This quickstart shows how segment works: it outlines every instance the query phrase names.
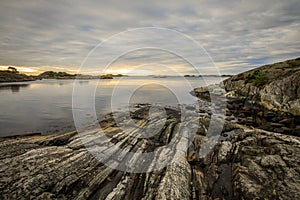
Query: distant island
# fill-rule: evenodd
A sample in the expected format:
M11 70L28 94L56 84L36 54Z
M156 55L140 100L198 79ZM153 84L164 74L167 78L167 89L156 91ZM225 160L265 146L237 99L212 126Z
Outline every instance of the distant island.
M127 75L119 74L109 74L93 75L75 74L71 74L64 72L60 72L46 71L37 76L39 80L40 79L113 79L113 77L122 77Z
M184 77L231 77L234 75L192 75L186 74L188 75L184 75Z
M8 67L8 69L6 70L0 70L0 82L11 82L28 81L33 81L37 79L35 76L27 76L29 75L19 73L17 69L13 67Z
M71 74L64 72L57 72L51 71L47 71L45 72L44 72L37 76L38 79L75 79L77 75L75 74Z
M18 71L15 67L8 67L8 69L6 70L0 70L0 82L15 82L32 81L44 79L112 79L115 77L121 77L126 76L128 75L118 74L107 74L95 75L75 74L70 74L66 72L61 72L47 71L40 74L36 76L23 74Z
M23 74L18 71L17 68L9 66L7 70L0 70L0 82L15 82L32 81L46 79L99 79L112 79L115 77L126 77L129 75L117 74L102 74L98 75L76 74L70 74L66 72L62 72L46 71L36 76ZM187 74L183 76L187 78L192 77L232 77L232 75L192 75ZM160 78L164 78L171 77L173 76L159 75L149 75L146 77Z

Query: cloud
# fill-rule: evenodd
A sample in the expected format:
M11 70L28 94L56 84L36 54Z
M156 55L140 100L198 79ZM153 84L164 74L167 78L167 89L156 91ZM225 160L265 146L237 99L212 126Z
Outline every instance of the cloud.
M62 67L67 70L72 71L77 70L88 53L100 42L105 40L115 34L134 28L154 26L169 28L176 30L193 38L204 47L220 69L221 73L238 73L260 65L297 57L300 57L300 12L300 4L298 0L278 1L280 0L226 1L217 0L207 1L92 1L48 1L44 0L38 1L10 1L6 0L1 2L0 13L0 65L30 66L34 70L42 71L57 67ZM190 68L181 59L169 57L171 55L144 51L133 54L122 60L124 66L131 64L145 64L153 62L176 66L182 64L186 72L190 72ZM173 41L179 48L184 49L189 55L194 57L198 56L190 46L179 41ZM149 37L147 43L156 44L160 42ZM112 52L108 52L100 56L107 56ZM123 45L131 45L129 41Z

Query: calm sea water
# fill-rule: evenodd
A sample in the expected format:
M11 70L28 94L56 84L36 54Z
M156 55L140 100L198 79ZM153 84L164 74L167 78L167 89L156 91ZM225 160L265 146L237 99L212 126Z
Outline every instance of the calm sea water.
M0 136L17 135L36 133L48 134L53 133L59 133L75 130L72 112L72 101L74 85L74 80L39 80L41 81L10 83L1 83L0 86ZM141 103L162 104L172 106L179 104L193 104L198 100L188 93L194 88L218 82L222 79L215 77L197 78L170 77L166 78L140 77L124 77L112 79L102 80L79 80L76 88L85 91L90 91L96 88L94 95L89 95L92 93L81 93L81 98L94 99L96 112L99 118L107 113L111 112L113 106L113 111L122 110L132 104ZM77 98L75 94L73 98Z

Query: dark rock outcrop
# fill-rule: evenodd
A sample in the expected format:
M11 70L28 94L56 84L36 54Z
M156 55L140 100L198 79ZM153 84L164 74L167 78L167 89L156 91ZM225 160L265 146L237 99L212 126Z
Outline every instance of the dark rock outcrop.
M300 58L297 59L291 60L270 65L263 66L234 76L224 81L226 91L232 92L236 96L240 96L245 97L248 99L259 103L271 111L273 109L291 113L300 116Z
M227 108L226 112L227 120L234 121L241 124L255 127L270 131L293 135L300 136L299 128L300 124L300 59L296 59L270 65L266 65L231 77L220 84L200 88L196 88L193 92L194 95L205 101L211 101L211 97L216 98L217 95L221 95L218 89L224 87L226 91L227 103Z
M226 141L220 142L210 154L193 169L195 172L194 181L195 185L202 185L202 189L197 192L206 200L208 195L212 199L298 199L300 195L299 191L300 187L300 165L299 160L300 142L299 138L295 137L272 133L259 130L248 130L234 136Z

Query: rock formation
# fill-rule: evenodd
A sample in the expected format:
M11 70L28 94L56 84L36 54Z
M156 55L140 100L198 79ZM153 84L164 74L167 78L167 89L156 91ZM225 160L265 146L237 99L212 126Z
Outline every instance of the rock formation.
M199 157L199 151L206 140L210 117L206 116L194 116L186 120L180 119L180 110L167 108L167 119L162 130L152 137L145 138L127 137L133 132L127 133L122 131L110 114L100 125L111 142L131 152L139 152L152 151L162 148L161 155L164 146L174 140L174 147L170 155L176 156L179 151L179 157L162 169L145 173L130 173L110 168L98 161L96 157L91 154L91 149L97 151L97 142L87 148L83 143L84 139L93 141L103 141L101 131L94 130L86 131L82 134L72 132L59 135L44 135L18 136L6 138L1 138L0 145L0 177L0 199L144 199L286 199L300 199L300 138L293 136L289 136L258 130L252 130L240 125L225 121L224 127L218 142L206 157ZM182 132L178 131L182 125L193 121L200 122L200 127L188 138L190 145L175 138L182 138ZM145 106L132 113L132 119L141 127L146 126L149 121L149 108ZM126 159L130 165L138 166L143 164L143 158L115 152L111 155L121 160ZM154 158L145 167L162 163ZM107 150L114 152L109 146L102 145ZM152 118L152 123L160 123Z
M265 107L271 110L272 109L279 110L291 113L295 115L300 115L300 58L295 59L270 65L263 66L234 76L224 81L225 89L228 91L234 91L237 96L242 96L254 101L259 102Z
M226 115L228 116L227 120L235 120L241 124L255 127L270 131L292 135L300 136L300 58L270 65L263 66L234 76L225 80L221 85L213 85L201 88L196 88L193 93L202 100L209 101L211 97L221 95L217 88L224 87L227 93L227 108Z

